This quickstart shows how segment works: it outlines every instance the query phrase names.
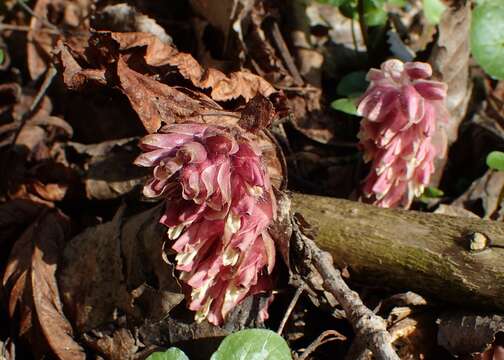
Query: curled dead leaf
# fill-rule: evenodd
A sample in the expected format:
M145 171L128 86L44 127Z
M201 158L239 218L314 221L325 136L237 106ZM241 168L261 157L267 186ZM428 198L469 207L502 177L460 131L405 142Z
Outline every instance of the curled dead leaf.
M89 30L89 14L91 3L89 0L38 0L33 9L35 16L31 17L30 30L28 34L27 55L28 67L30 75L33 79L38 79L46 70L51 57L51 54L58 40L64 38L76 48L82 48L88 38Z
M466 355L482 353L490 348L490 346L495 340L497 332L504 332L504 318L499 315L485 315L458 313L444 313L438 321L439 327L437 339L439 344L455 355Z
M155 67L159 67L168 65L176 67L182 76L191 81L194 86L203 89L212 88L211 96L214 101L225 101L234 99L241 96L247 101L254 97L257 93L267 97L276 92L272 85L262 78L247 71L238 71L227 75L216 69L204 69L190 54L178 52L176 49L162 42L153 35L145 33L112 33L100 32L97 36L104 38L109 37L116 41L119 45L119 50L122 51L130 50L137 47L146 47L144 58L147 65Z
M11 252L3 278L2 285L8 296L8 312L11 319L19 313L20 319L19 336L26 336L34 346L42 340L58 358L64 360L85 360L85 354L82 348L73 338L73 329L64 314L55 275L57 270L59 256L70 231L68 219L56 210L46 210L41 211L39 216L35 220L23 233L16 242ZM38 338L37 334L42 335L43 339Z

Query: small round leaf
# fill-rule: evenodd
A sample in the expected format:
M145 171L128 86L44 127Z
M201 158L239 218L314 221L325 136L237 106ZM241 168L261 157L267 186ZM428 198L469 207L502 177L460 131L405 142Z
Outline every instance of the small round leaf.
M423 11L425 16L427 20L430 24L436 25L440 22L441 18L442 15L446 8L446 7L442 2L441 0L423 0Z
M336 110L352 115L357 115L356 99L354 98L343 98L335 100L331 103L331 107Z
M504 171L504 153L499 151L494 151L489 153L486 159L486 164L487 162L488 167L495 170Z
M212 355L211 360L290 360L292 359L289 347L284 339L279 335L271 330L261 329L246 329L227 336L220 345L217 351Z
M182 350L179 349L175 347L170 348L164 352L155 352L148 356L146 360L189 360L189 359Z
M501 0L488 0L477 6L473 12L472 17L470 39L472 52L474 57L483 70L491 76L498 79L504 79L504 6L502 6Z
M338 95L344 96L355 97L359 96L367 90L369 83L366 79L366 72L362 71L356 71L348 74L343 77L339 82L336 89Z

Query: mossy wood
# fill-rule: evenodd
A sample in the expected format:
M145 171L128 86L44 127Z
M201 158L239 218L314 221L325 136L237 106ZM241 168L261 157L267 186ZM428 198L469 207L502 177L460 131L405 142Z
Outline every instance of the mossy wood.
M383 209L353 201L294 193L292 197L294 211L301 213L308 222L319 230L315 241L321 248L331 253L337 266L341 267L348 266L353 279L370 284L379 284L399 290L410 290L454 303L476 306L486 310L493 309L504 310L504 223L479 219L392 209Z

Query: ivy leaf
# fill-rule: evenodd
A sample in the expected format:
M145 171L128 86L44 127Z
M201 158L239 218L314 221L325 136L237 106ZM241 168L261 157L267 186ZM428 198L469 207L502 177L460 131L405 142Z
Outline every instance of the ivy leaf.
M336 110L341 111L348 114L357 116L357 109L356 104L357 98L341 98L336 100L331 103L331 107Z
M483 70L491 76L498 79L504 79L504 68L503 64L504 54L504 8L500 0L487 0L476 7L472 15L470 38L471 48L474 57Z
M339 82L336 90L338 95L350 97L357 97L364 93L370 83L366 79L366 72L362 71L355 71L357 72L352 72L344 76Z
M423 11L425 16L427 20L430 24L436 25L440 22L441 18L442 15L446 8L446 6L440 1L442 0L423 0Z
M211 360L267 360L271 359L280 360L292 360L290 349L284 339L279 335L271 330L261 329L246 329L227 336L220 345L217 351L212 355Z
M504 153L499 151L494 151L489 153L486 159L486 163L489 168L495 170L504 171Z
M146 360L189 360L189 359L183 351L175 347L170 347L167 351L163 352L155 352L148 356Z

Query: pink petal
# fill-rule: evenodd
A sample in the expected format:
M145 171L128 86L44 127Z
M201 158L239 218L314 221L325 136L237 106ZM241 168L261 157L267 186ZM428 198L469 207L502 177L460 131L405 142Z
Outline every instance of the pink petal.
M145 151L157 149L164 149L168 151L173 149L191 140L192 136L171 133L169 134L154 134L148 135L141 139L139 145L141 149Z
M185 135L193 137L201 137L205 131L209 126L205 124L186 123L184 124L173 124L167 125L161 128L160 132L164 133L175 134Z
M395 59L391 59L386 61L381 65L381 68L385 75L389 77L395 81L400 81L404 70L404 64L399 60Z
M205 144L208 149L210 153L221 154L228 154L232 151L235 146L235 141L229 137L224 135L214 135L205 138Z
M369 90L363 95L359 101L357 109L358 114L365 117L370 121L378 121L383 114L390 110L391 101L393 101L397 90L390 86L380 86L371 86Z
M424 79L428 78L432 76L432 70L431 66L427 63L417 62L409 62L404 64L404 69L408 75L411 79Z
M177 152L177 158L181 160L181 162L186 163L200 163L206 160L207 157L207 153L204 146L198 142L188 142L181 146Z
M165 211L161 218L160 223L168 227L171 227L186 223L190 223L196 221L200 216L205 209L205 204L198 205L191 201L181 200L176 201L169 201L166 206Z
M159 149L143 153L134 160L134 164L139 166L150 167L157 165L161 161L169 157L172 152L172 149Z
M366 76L366 80L370 81L376 81L383 80L385 77L383 71L376 69L373 68L369 70Z
M401 88L400 101L400 106L401 110L407 118L409 122L415 124L419 122L422 118L424 114L424 100L412 85L406 85Z
M423 80L416 80L413 84L417 92L423 97L430 100L442 100L446 98L447 94L447 84L435 81Z

